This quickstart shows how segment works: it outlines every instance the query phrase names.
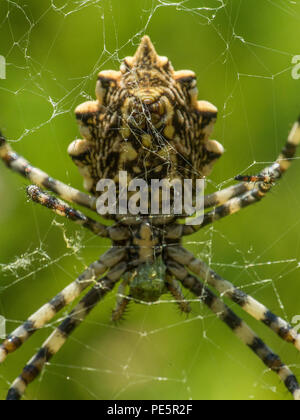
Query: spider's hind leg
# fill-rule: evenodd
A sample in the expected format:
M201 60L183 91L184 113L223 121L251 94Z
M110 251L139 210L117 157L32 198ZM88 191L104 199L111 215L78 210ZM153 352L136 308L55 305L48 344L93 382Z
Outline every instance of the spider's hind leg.
M176 276L184 286L194 294L202 302L215 313L220 320L224 322L243 343L253 351L256 355L269 369L277 374L288 390L293 396L295 400L300 400L300 386L296 377L287 365L283 363L279 356L274 353L241 318L240 318L217 296L196 277L190 274L182 265L175 262L168 261L168 269L170 274Z
M30 185L27 189L27 194L30 199L34 202L40 204L45 207L52 210L56 214L60 216L65 217L79 225L80 225L88 229L96 235L103 237L108 237L109 235L108 228L104 225L87 216L83 213L71 207L64 202L42 190L35 185Z
M40 187L51 191L64 200L83 206L96 212L96 198L90 195L88 195L60 181L53 178L39 168L35 167L23 157L17 154L12 148L0 131L0 159L5 163L8 168L26 178L32 183Z

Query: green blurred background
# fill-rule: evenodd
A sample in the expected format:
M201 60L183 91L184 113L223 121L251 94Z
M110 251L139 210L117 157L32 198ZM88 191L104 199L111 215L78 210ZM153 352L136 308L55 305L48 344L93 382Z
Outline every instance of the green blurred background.
M221 115L213 135L226 147L226 153L213 172L209 185L210 192L229 184L233 177L242 172L256 173L263 167L262 162L270 162L277 156L293 122L300 112L300 82L291 77L292 57L300 53L299 39L300 1L288 4L284 1L246 0L199 0L176 2L149 0L32 1L28 0L0 0L0 54L7 59L7 80L0 80L0 126L18 152L55 177L81 189L82 181L66 152L68 144L79 136L73 113L75 106L94 96L96 73L103 69L117 69L122 58L134 53L141 35L149 33L159 53L168 56L176 69L188 68L198 72L199 97L217 104ZM267 372L259 360L214 316L199 304L193 306L193 314L187 318L171 303L150 306L132 305L124 322L114 326L109 319L115 300L113 294L105 299L47 367L40 379L28 388L28 399L290 399L289 395L275 374ZM189 239L185 245L223 275L266 304L276 313L288 320L299 314L300 209L299 184L300 163L297 159L287 175L263 202L225 220ZM95 238L49 212L28 202L25 193L26 181L8 171L0 161L0 313L7 318L7 330L11 331L30 314L74 279L79 272L108 248L109 242ZM27 361L57 324L58 320L39 332L20 350L9 358L0 369L0 397L4 398L9 385ZM263 326L236 309L250 324L300 377L300 358L296 350L276 337Z

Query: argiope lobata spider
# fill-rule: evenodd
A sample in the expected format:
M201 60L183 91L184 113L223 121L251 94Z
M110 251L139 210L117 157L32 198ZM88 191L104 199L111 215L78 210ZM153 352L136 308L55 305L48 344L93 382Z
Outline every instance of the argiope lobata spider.
M11 400L21 399L27 387L39 374L47 362L58 352L74 329L80 325L89 313L121 279L116 308L113 313L113 320L119 320L130 300L145 301L155 301L164 293L169 292L173 295L182 311L189 312L190 308L181 291L180 283L208 306L262 361L268 368L277 373L295 399L300 400L300 387L295 376L273 351L221 300L223 296L229 298L257 320L262 322L283 339L292 344L300 351L300 337L287 322L273 314L270 310L223 278L181 246L182 238L195 232L214 222L261 200L289 167L300 142L300 120L294 124L285 146L276 161L256 176L238 178L244 182L205 196L205 209L213 208L205 213L203 223L197 226L179 223L179 217L150 215L137 217L116 215L114 226L108 227L92 219L41 189L50 190L62 199L96 211L97 182L104 178L115 180L119 171L126 170L132 179L138 176L149 183L151 179L202 177L209 175L214 164L223 155L223 146L210 138L217 115L217 110L211 103L197 100L196 75L190 71L174 71L170 61L165 57L158 56L149 38L145 35L134 57L126 57L119 71L102 71L99 75L96 90L97 101L81 104L75 111L83 140L77 140L70 145L68 152L84 177L84 185L90 196L52 178L15 153L4 138L0 135L0 156L9 168L29 179L34 185L28 187L27 191L30 198L40 204L88 229L100 237L110 238L113 244L112 248L91 265L71 284L31 316L25 323L10 334L0 347L0 362L17 349L32 335L52 320L57 313L76 299L90 286L89 291L75 308L46 341L38 352L29 362L10 388L7 398ZM216 290L220 296L213 293L208 286Z

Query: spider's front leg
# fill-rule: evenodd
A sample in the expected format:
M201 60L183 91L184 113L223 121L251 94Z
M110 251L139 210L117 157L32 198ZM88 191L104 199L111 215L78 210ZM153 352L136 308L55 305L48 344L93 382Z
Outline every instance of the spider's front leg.
M86 295L62 323L51 335L45 342L40 350L29 362L24 368L22 373L14 382L7 395L7 400L20 400L24 394L28 385L40 374L45 365L61 348L65 343L72 332L80 325L95 306L104 298L106 294L110 292L121 277L127 270L127 263L120 263L115 269L108 273L106 277L98 282Z
M215 272L203 262L195 257L183 247L178 246L176 247L168 247L167 250L169 257L174 261L187 267L193 273L202 278L203 281L213 287L223 296L227 297L240 306L249 314L257 320L262 322L276 333L281 338L287 342L292 343L300 352L300 335L284 320L272 313L267 307L236 287L227 280L224 279Z
M218 318L226 324L242 342L248 346L268 368L278 374L280 378L288 390L293 396L295 400L300 400L300 386L295 376L292 372L270 348L251 330L249 326L232 311L229 307L198 279L194 276L190 275L186 269L181 265L169 260L168 269L171 274L181 281L182 284L195 295L218 316Z
M95 197L88 195L57 180L51 177L40 169L33 166L25 159L14 151L0 132L0 157L9 168L15 172L20 174L31 181L34 184L47 189L58 195L63 199L70 202L75 203L95 211L96 207L96 201Z
M19 327L10 334L0 347L0 363L4 362L8 354L15 352L19 348L38 330L42 328L48 323L65 307L70 304L80 296L84 290L98 281L99 277L109 270L113 272L113 267L118 266L127 256L125 248L120 248L114 247L102 255L100 259L92 264L72 283L66 287L49 302L44 305L33 314Z

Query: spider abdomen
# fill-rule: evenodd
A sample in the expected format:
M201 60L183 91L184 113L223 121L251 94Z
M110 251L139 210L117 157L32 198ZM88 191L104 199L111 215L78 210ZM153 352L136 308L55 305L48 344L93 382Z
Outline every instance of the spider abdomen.
M97 196L97 184L100 179L108 179L115 180L119 171L127 171L129 182L137 177L148 182L152 179L199 179L209 174L215 161L221 156L224 150L220 144L209 139L217 118L217 108L208 102L198 100L197 82L195 73L189 70L175 71L168 59L157 54L149 38L144 37L134 57L126 57L119 71L103 71L99 74L96 90L97 100L84 103L76 109L76 115L85 144L82 153L72 144L69 149L70 154L85 180L85 189Z

